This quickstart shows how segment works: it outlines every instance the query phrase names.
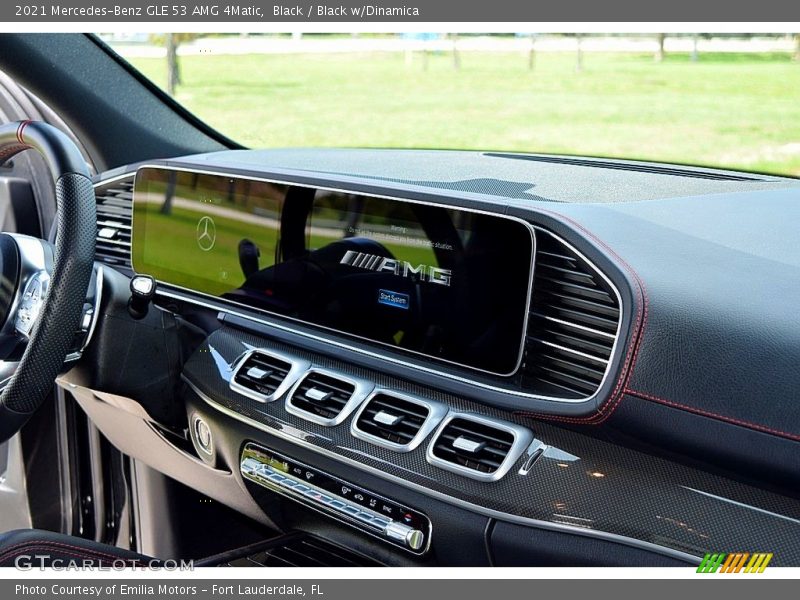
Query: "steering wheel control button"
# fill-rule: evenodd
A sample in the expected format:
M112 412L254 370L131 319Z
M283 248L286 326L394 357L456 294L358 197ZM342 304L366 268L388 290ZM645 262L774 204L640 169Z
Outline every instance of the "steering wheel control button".
M364 489L265 448L249 443L244 448L241 459L240 471L244 479L327 514L341 522L365 532L384 541L416 554L423 554L429 548L431 525L427 516L406 506L381 497L373 492Z
M146 275L136 275L131 279L130 286L131 295L128 304L128 310L130 315L135 319L139 319L143 318L147 315L150 304L156 292L156 283L153 277Z

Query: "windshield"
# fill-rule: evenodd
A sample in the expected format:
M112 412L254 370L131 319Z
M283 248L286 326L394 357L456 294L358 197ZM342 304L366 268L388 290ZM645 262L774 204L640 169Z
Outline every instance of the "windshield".
M496 150L615 157L703 165L800 176L800 36L782 35L522 35L387 34L383 35L277 35L144 34L138 35L100 35L124 58L208 124L247 147L368 147Z

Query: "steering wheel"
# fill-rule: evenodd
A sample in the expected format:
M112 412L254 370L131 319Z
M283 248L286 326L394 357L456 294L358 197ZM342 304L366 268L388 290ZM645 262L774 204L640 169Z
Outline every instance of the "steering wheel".
M93 270L96 228L96 213L94 193L87 166L80 152L70 138L56 128L41 122L21 121L0 125L0 166L20 152L31 148L42 154L54 178L57 209L57 237L54 249L44 240L16 234L0 233L0 357L0 388L0 443L17 433L45 399L64 363L79 327L84 302ZM17 363L20 346L25 346Z

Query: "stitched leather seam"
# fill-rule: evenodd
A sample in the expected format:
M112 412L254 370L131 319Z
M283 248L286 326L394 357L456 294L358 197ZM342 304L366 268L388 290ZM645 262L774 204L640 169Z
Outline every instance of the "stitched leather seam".
M138 563L140 559L119 557L97 550L89 549L69 544L54 541L32 540L27 542L22 542L9 547L2 551L0 555L0 562L14 555L34 548L61 551L67 550L76 554L94 558L105 559L112 561L122 560L126 562Z
M703 416L726 422L766 433L768 433L796 441L800 441L800 434L795 434L775 429L769 427L713 412L676 402L631 389L626 389L624 393L637 398L677 408Z
M603 422L615 411L625 394L624 388L634 369L647 321L649 299L644 283L635 270L617 253L611 247L581 224L562 214L545 209L538 209L542 212L566 221L580 230L608 252L629 272L636 284L640 300L637 304L637 314L630 342L618 381L609 399L592 414L582 417L571 417L560 415L551 415L526 411L514 412L517 416L537 418L568 423L597 425Z

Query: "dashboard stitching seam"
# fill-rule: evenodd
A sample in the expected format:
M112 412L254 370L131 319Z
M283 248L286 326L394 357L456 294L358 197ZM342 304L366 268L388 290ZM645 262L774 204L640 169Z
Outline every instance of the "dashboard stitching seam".
M639 391L628 388L624 393L641 399L674 407L718 420L729 422L733 424L776 435L790 439L794 441L800 441L800 435L775 429L762 425L746 421L729 416L686 405Z
M610 400L597 409L594 414L584 417L571 417L519 411L518 415L542 418L548 420L571 423L596 425L602 423L614 412L625 395L626 385L633 371L637 359L647 320L649 299L643 282L636 271L614 250L581 224L562 214L545 209L539 209L539 211L564 220L576 227L606 250L631 274L637 285L641 301L637 309L637 316L631 343L628 348L623 368Z

